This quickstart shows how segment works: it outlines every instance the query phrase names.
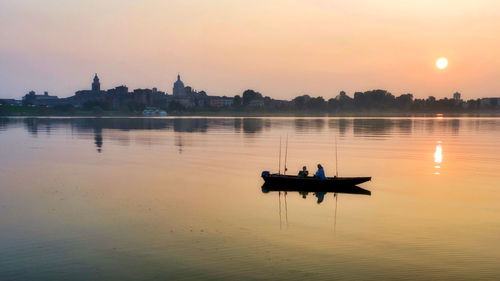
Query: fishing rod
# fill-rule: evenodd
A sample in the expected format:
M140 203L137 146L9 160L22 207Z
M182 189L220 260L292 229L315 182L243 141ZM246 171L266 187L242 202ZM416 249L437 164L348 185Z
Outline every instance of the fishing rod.
M335 201L335 206L334 221L334 234L336 234L336 225L337 211L338 195L337 193L334 193Z
M282 221L281 206L281 191L279 191L279 211L280 227L280 231L282 228Z
M337 141L337 135L335 135L335 154L336 170L336 177L338 177L338 156Z
M286 142L285 157L284 173L286 176L287 168L287 158L288 142L288 134L287 132L286 138Z
M282 138L280 135L280 139L279 152L279 168L278 173L280 176L281 172L280 174L281 168L281 138Z
M287 230L288 228L288 217L287 202L287 192L286 190L284 194L285 204L285 211L286 225Z

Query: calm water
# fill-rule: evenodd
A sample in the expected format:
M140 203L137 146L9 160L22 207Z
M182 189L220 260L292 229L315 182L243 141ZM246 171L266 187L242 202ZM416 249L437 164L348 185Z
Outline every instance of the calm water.
M238 280L499 280L500 274L500 118L411 119L223 118L110 119L76 118L15 118L0 120L0 280L191 280L195 279ZM334 138L338 139L339 175L344 176L373 176L373 181L360 185L372 192L371 196L351 194L326 194L322 203L315 194L262 192L261 170L278 170L279 137L289 134L288 171L294 174L305 164L311 172L317 163L322 163L328 175L333 175L335 170Z

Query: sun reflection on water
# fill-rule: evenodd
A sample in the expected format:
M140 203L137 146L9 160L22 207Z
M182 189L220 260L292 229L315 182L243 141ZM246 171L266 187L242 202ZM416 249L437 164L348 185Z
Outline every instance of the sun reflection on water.
M441 141L438 141L435 149L434 158L435 165L434 168L439 169L441 168L441 164L443 159ZM438 175L441 173L437 171L433 173L435 174Z

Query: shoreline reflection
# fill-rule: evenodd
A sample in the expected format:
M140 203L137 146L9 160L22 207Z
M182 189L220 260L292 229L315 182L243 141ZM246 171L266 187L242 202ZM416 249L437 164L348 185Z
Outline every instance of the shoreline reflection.
M272 129L291 129L296 135L303 135L316 132L332 131L342 137L350 136L378 141L386 140L396 136L405 137L424 132L432 134L437 128L454 136L460 134L460 127L468 126L475 131L484 130L486 126L489 130L498 130L498 126L489 119L472 118L467 122L461 119L411 118L307 118L303 117L291 118L253 117L238 117L216 118L209 117L171 118L147 118L133 117L129 118L113 117L98 118L90 117L0 117L0 133L14 127L23 127L33 138L44 135L49 136L55 132L69 129L77 138L88 138L88 134L93 134L95 148L98 153L103 152L104 142L118 138L115 131L126 132L141 130L166 131L186 134L196 133L205 134L211 131L219 132L233 132L239 134L248 139L256 137ZM442 157L442 147L438 146L435 152L435 165L437 170L441 164L436 157ZM121 144L130 145L130 134L120 134ZM179 145L179 152L183 152L182 145ZM176 140L177 144L183 141ZM149 145L155 142L148 142Z

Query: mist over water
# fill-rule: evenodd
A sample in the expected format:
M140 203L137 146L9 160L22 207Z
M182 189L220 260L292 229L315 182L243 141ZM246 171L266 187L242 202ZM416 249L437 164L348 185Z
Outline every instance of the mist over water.
M500 213L498 185L500 170L500 118L0 118L0 280L191 280L195 279L238 280L495 280L500 274ZM328 177L335 174L335 137L338 150L339 176L372 176L372 181L359 185L372 194L324 194L289 192L263 192L260 175L263 170L277 172L280 136L283 148L288 134L287 166L289 174L296 174L305 164L312 174L317 164L322 163Z

